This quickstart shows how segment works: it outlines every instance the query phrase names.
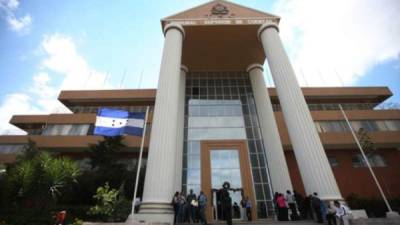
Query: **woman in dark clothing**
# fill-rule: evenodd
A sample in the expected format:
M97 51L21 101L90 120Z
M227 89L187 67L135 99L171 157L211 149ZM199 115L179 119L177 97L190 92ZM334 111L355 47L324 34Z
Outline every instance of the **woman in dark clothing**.
M294 190L293 192L297 206L300 212L301 220L301 218L305 219L306 218L305 214L304 205L304 197L300 194Z
M178 223L177 222L177 218L179 209L179 192L177 191L173 197L172 202L172 203L174 210L174 224Z
M227 225L232 225L232 211L231 213L232 205L232 201L229 192L230 186L229 182L224 182L223 187L224 188L220 189L221 203L222 211L225 219L227 223Z
M278 210L279 208L277 204L277 199L279 195L279 194L280 193L276 192L275 191L273 201L274 205L275 213L277 216L278 218L279 216L279 210Z

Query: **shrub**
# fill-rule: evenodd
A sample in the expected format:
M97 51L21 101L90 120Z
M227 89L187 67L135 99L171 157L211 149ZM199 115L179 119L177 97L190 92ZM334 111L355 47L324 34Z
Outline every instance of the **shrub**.
M96 216L100 220L104 222L117 222L124 221L128 217L130 210L131 203L124 198L124 197L120 195L121 190L117 190L110 187L107 182L104 186L98 187L96 194L92 197L98 201L96 205L90 208L88 214Z
M371 198L362 198L357 195L357 194L351 193L346 199L346 201L351 209L365 209L368 216L369 217L385 217L388 210L383 200L379 199ZM398 211L399 211L400 205L400 199L393 199L389 201L391 206L393 210Z
M53 210L59 198L68 187L75 182L80 173L79 166L72 160L63 157L59 158L53 156L48 153L37 151L35 143L30 141L21 156L19 156L16 163L8 168L2 180L2 195L3 205L0 209L0 218L11 224L16 224L20 225L29 224L51 224L53 221Z
M72 224L71 222L69 225L82 225L84 221L77 218L75 218Z

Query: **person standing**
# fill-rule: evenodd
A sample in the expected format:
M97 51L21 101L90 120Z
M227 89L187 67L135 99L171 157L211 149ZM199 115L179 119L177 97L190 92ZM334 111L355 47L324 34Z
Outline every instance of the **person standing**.
M241 214L239 213L241 213L240 209L241 211L239 204L238 206L237 202L234 202L233 207L233 218L238 219L236 218L241 218Z
M307 216L303 215L305 214L304 207L304 197L299 193L294 190L293 189L293 193L296 203L296 204L300 213L299 218L299 219L303 218L303 219Z
M334 203L334 204L336 208L336 214L337 220L340 224L341 225L349 225L350 214L350 210L344 205L339 202L340 201L335 200Z
M285 200L286 200L289 207L291 211L290 219L293 220L298 220L298 216L297 212L296 203L294 196L288 189L286 193Z
M229 182L224 182L222 189L220 189L221 203L222 210L223 216L227 223L227 225L232 225L232 200L229 193L230 186Z
M321 203L322 203L318 196L318 195L315 191L311 199L311 204L314 211L316 215L317 222L319 223L323 223L323 221L321 209Z
M183 192L179 194L178 201L178 216L177 223L181 223L185 222L186 208L186 200L185 195Z
M200 193L198 199L199 214L200 222L204 224L202 225L207 225L207 222L205 212L207 204L207 198L204 194L203 191L200 191Z
M190 189L189 195L187 197L186 201L188 205L189 221L189 223L195 223L196 221L196 207L195 202L197 198L196 199L196 194L194 194L192 189Z
M248 221L252 221L252 214L251 216L252 205L251 201L250 201L248 196L247 198L246 196L245 201L246 215L248 219Z
M277 192L275 192L274 195L273 201L275 214L279 221L279 208L277 202L277 198L279 197L279 193Z
M174 195L172 200L172 204L174 209L174 224L177 224L178 220L179 204L180 193L177 191Z
M304 212L303 217L303 219L309 219L309 218L313 219L313 215L311 205L311 201L312 195L308 195L310 196L306 196L303 202L303 206L302 207Z
M336 211L332 206L331 202L329 202L328 205L327 210L326 219L328 223L328 225L336 225L337 223L336 224L336 219L335 214L336 216Z
M240 202L241 211L240 212L241 216L241 220L243 221L247 220L246 211L246 204L243 192L242 195L242 200Z
M134 211L136 214L139 210L141 203L140 197L137 197L134 201Z
M283 195L284 194L279 193L277 198L276 200L278 208L278 220L281 221L288 221L288 210L286 205L286 201Z

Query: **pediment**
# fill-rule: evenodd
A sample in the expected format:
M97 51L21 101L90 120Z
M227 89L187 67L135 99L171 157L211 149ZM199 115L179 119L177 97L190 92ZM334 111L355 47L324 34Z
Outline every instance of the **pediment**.
M278 16L240 5L230 2L223 0L215 0L192 8L165 18L161 21L179 20L202 19L206 20L207 19L258 19L265 18L274 19L278 22L280 18Z

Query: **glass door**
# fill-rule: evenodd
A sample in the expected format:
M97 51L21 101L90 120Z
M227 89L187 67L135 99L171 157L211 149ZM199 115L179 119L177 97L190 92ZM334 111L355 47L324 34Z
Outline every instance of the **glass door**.
M240 169L239 153L238 149L210 149L211 171L211 185L213 192L213 220L224 220L224 217L222 213L221 204L219 194L219 190L225 182L229 182L231 190L229 191L232 202L232 219L238 219L243 218L244 215L241 215L240 204L242 197L243 188L242 187L242 179Z
M210 221L224 220L224 216L222 212L220 197L220 190L225 182L229 182L230 186L229 192L232 202L232 218L238 220L243 219L245 215L240 203L244 196L249 196L253 206L254 204L254 194L249 162L246 142L239 140L231 140L217 141L203 141L201 145L201 188L207 196L210 201L206 210L207 218ZM255 213L252 212L253 218L255 218Z

